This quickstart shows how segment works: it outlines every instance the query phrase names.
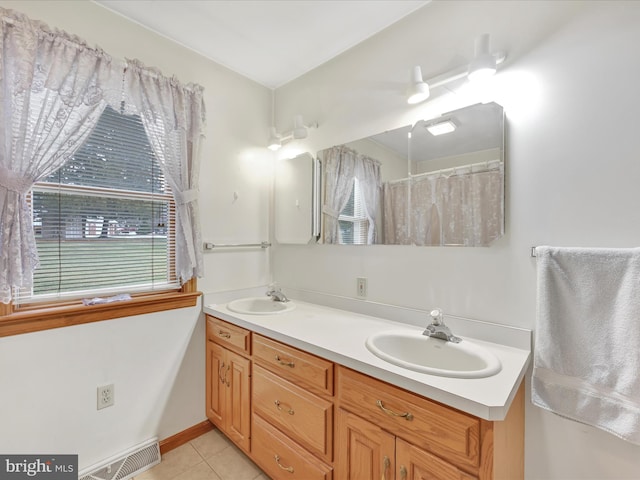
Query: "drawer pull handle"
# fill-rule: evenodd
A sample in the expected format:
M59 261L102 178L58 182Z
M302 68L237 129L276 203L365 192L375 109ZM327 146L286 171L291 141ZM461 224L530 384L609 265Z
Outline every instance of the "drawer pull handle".
M385 455L383 461L383 466L382 479L380 480L386 480L386 474L390 466L390 462L391 464L389 457Z
M281 359L279 355L275 355L275 359L280 365L287 366L293 368L295 367L295 363L292 361L285 360Z
M283 466L280 462L280 458L277 454L273 456L277 464L281 469L286 471L290 473L294 473L294 468L291 466L287 467Z
M218 333L219 336L227 339L231 338L231 334L222 330L219 330Z
M404 418L410 422L413 418L413 414L409 413L411 412L399 413L395 412L389 409L384 407L383 403L381 400L377 400L376 403L379 408L384 412L389 415Z
M219 378L221 383L224 384L225 384L225 378L224 372L225 364L223 361L219 370Z
M400 480L406 480L407 478L407 469L403 464L400 469Z
M282 411L284 409L281 407L281 403L279 400L275 400L274 403L276 405L277 409ZM286 411L288 414L293 415L295 414L295 412L292 408L288 407Z

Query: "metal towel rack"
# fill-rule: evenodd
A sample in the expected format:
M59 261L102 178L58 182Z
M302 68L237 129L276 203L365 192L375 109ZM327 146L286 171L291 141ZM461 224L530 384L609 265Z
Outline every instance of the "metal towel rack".
M266 242L256 243L234 244L216 244L208 242L204 242L204 250L211 250L215 248L236 248L259 247L265 249L271 246L271 243L264 241Z

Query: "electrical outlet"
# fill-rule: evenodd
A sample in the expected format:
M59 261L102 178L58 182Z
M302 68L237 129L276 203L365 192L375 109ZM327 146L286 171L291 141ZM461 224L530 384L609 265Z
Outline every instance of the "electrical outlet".
M367 278L363 277L357 277L357 296L361 298L366 298L367 294Z
M101 409L115 405L114 404L114 383L109 385L101 386L97 387L97 410Z

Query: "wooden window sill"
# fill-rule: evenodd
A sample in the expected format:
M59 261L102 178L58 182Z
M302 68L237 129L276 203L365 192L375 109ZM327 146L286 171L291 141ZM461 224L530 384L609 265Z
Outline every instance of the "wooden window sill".
M167 293L137 296L127 301L87 306L80 304L57 306L51 306L14 312L0 317L0 337L15 335L112 319L195 306L201 293L197 291L179 291Z

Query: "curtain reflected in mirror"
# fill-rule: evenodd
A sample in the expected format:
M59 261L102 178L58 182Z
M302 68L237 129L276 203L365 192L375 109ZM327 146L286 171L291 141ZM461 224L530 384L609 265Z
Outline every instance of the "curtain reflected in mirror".
M503 234L503 180L504 176L502 162L495 160L457 168L449 172L439 172L424 174L396 182L385 182L384 187L384 224L385 244L408 244L434 246L440 245L485 246Z
M318 156L323 162L324 173L323 208L323 242L338 244L354 244L487 246L504 234L504 115L502 107L494 103L476 105L448 113L435 120L424 121L321 151ZM447 123L444 135L431 133L432 127L440 128Z
M337 146L323 151L320 156L324 169L325 194L322 212L324 220L324 243L357 244L373 244L376 239L376 220L378 216L382 183L380 169L381 165L379 161L345 146Z

